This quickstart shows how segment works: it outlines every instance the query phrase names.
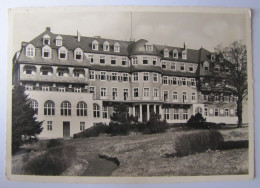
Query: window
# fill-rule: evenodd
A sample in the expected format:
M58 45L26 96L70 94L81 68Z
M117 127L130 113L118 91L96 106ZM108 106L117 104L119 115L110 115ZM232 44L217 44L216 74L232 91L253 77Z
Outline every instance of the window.
M100 96L104 98L105 96L106 98L107 88L101 88L100 92Z
M144 88L143 92L144 90L143 96L145 97L149 97L149 88Z
M50 58L51 56L51 48L48 46L44 46L42 50L43 57L46 58Z
M159 98L158 92L158 88L154 88L153 93L153 97L157 98L158 96Z
M50 89L48 85L43 85L42 87L42 91L49 91Z
M204 71L207 72L209 71L209 63L208 62L204 62L203 67L204 67Z
M81 93L81 87L77 86L78 87L74 87L74 92L77 93Z
M138 73L133 73L133 81L138 81Z
M32 74L32 68L28 67L25 69L25 74L29 74L28 75Z
M163 84L168 84L168 78L169 77L165 76L163 78Z
M235 116L237 116L237 109L235 109Z
M120 52L120 45L117 41L114 45L114 52Z
M66 59L67 57L67 49L65 47L61 47L61 49L60 47L58 51L59 53L59 58L62 59Z
M95 78L95 71L91 70L89 75L89 79L92 80L96 79Z
M145 81L149 81L149 73L143 73L143 80Z
M154 82L158 82L158 74L157 73L153 73L153 80Z
M61 36L57 36L56 39L56 46L62 46L62 37Z
M55 115L55 103L53 101L49 100L45 102L44 105L44 115Z
M183 50L185 51L182 51L182 59L187 59L187 50Z
M182 96L183 102L186 102L187 98L187 92L182 92Z
M211 61L214 62L215 62L216 57L215 54L211 54Z
M220 70L220 66L219 65L215 65L214 70L217 72L221 71Z
M123 92L124 100L127 100L128 96L128 89L123 89Z
M48 131L52 131L52 124L53 126L52 121L47 121L47 129Z
M66 88L64 86L60 86L58 89L59 92L66 92Z
M134 97L138 97L139 96L138 92L138 88L134 88Z
M177 59L178 57L178 52L175 48L175 50L173 50L173 58Z
M183 119L186 120L188 119L188 109L183 109Z
M185 66L186 65L182 64L180 66L180 71L185 71Z
M215 116L219 116L219 109L217 108L214 109L214 114Z
M185 86L187 85L186 78L182 78L182 85Z
M164 60L162 63L162 68L165 69L166 69L166 62Z
M196 93L192 93L191 100L194 101L196 100Z
M92 43L92 50L98 50L98 44L99 44L95 39Z
M32 44L28 44L30 45L27 45L26 50L26 56L30 57L34 57L35 55L35 49L33 45Z
M94 63L94 55L88 55L88 60L91 62L89 63Z
M156 65L157 63L157 58L153 58L153 65Z
M75 77L79 77L80 76L80 72L78 71L74 71L73 76Z
M61 115L64 116L71 116L71 103L67 101L63 101L61 104Z
M175 77L173 77L173 82L172 83L173 85L177 85L177 78Z
M176 63L171 63L171 68L172 70L176 70Z
M100 56L100 64L105 64L105 56Z
M116 57L111 57L111 64L116 64Z
M168 101L169 97L169 91L163 91L163 99L166 103Z
M79 48L78 48L74 51L75 59L78 60L82 60L83 55L83 51Z
M50 45L50 36L47 34L46 33L43 37L43 45Z
M123 81L128 81L128 74L127 73L123 73Z
M123 57L122 60L122 65L126 65L127 62L127 58Z
M179 118L179 109L174 109L174 120L178 120Z
M148 64L148 57L143 57L143 64Z
M85 129L85 122L80 122L80 131L84 131Z
M166 47L166 49L164 49L164 57L169 57L169 51Z
M229 116L229 109L225 109L225 116Z
M153 45L151 44L146 44L145 46L147 51L153 51Z
M112 73L112 79L113 81L117 81L117 73Z
M167 119L168 121L169 117L169 108L164 108L164 119Z
M102 110L103 118L106 119L108 118L108 107L107 106L103 106Z
M102 80L106 80L106 72L101 72L100 71L101 75L100 79Z
M26 84L28 85L25 86L25 90L30 91L34 90L33 89L33 85Z
M94 94L93 96L95 96L95 92L95 87L91 86L89 88L90 91L89 92L93 94Z
M117 97L117 88L112 88L112 98L114 101Z
M190 65L189 67L189 71L192 72L194 71L193 65Z
M100 106L97 104L93 104L93 117L95 118L99 118L100 116Z
M34 111L37 116L38 113L38 102L35 100L31 100L30 102L30 106Z
M202 108L201 107L197 107L195 110L195 114L199 113L202 114Z
M196 86L195 78L191 78L190 80L191 86Z
M59 69L58 72L58 76L64 76L64 72L65 73L63 69Z
M134 65L138 64L138 60L137 57L133 57L135 58L132 58L132 64Z
M109 51L109 44L106 40L106 42L104 42L103 47L104 52L105 51Z
M77 106L77 116L87 116L87 104L84 102L82 101L78 103Z
M178 99L178 92L174 91L173 94L173 101L177 101Z
M204 116L208 116L208 108L204 108Z

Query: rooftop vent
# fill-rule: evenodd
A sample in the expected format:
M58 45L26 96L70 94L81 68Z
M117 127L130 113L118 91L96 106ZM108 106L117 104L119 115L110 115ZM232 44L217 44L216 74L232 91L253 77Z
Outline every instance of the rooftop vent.
M51 31L51 28L50 27L46 27L46 31Z

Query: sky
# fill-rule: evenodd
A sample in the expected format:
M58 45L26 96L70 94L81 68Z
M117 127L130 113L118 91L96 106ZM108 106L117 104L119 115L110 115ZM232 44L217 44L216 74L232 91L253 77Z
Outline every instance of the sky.
M156 11L148 12L132 11L132 35L135 40L145 39L155 44L183 47L184 41L188 48L198 49L202 47L212 51L217 45L221 44L225 46L236 40L246 41L245 26L245 16L241 14L227 14L210 12L206 13L176 12L160 12ZM14 30L13 37L14 52L20 50L21 42L24 41L28 42L43 32L46 27L51 27L51 32L58 34L63 34L76 35L78 30L82 36L86 36L90 37L97 36L104 38L124 40L129 40L131 37L131 15L130 11L122 11L120 8L119 11L113 11L108 9L104 11L97 11L73 8L53 9L42 8L40 9L25 9L21 11L16 11L14 18L13 26Z

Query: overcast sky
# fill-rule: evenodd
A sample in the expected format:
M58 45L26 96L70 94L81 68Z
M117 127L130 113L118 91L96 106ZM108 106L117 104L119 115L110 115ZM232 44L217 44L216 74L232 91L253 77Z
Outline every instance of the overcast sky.
M144 39L156 44L167 45L182 47L184 42L190 48L199 49L201 46L211 51L219 44L227 45L236 40L246 41L245 26L245 15L233 14L201 13L159 12L132 12L133 37L135 40ZM44 31L46 27L51 27L51 32L58 34L63 34L76 35L78 29L82 36L99 36L106 38L124 40L129 40L131 35L131 16L130 12L90 12L82 10L74 10L55 11L55 9L47 12L46 9L24 11L16 14L14 20L14 51L20 50L21 42L24 41L28 42Z

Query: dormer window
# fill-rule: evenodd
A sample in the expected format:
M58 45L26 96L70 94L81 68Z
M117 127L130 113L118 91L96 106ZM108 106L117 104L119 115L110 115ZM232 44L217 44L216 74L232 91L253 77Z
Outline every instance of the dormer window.
M62 46L62 37L61 36L57 36L55 42L56 40L56 46Z
M166 49L164 49L164 57L169 57L169 51L166 47Z
M215 65L214 70L218 72L220 71L220 66L219 65Z
M106 42L104 42L103 47L103 51L109 51L109 44L106 40Z
M215 54L211 54L211 61L214 62L215 62L216 58Z
M175 50L173 50L173 58L177 59L178 57L178 52L175 48Z
M43 37L43 45L50 45L50 36L47 34L46 33Z
M92 43L92 50L98 50L98 44L99 44L95 39Z
M120 45L117 41L114 45L114 52L120 52Z
M35 55L35 47L31 44L30 44L26 46L26 56L30 57L34 57Z
M182 51L182 59L187 59L187 50L183 50L185 51Z
M145 49L148 51L153 51L153 45L148 42L148 43L145 44Z
M165 69L166 69L166 62L163 61L162 64L162 68Z
M82 60L83 56L83 52L80 48L76 48L78 49L75 49L74 54L74 58L77 60Z
M59 55L59 58L62 59L66 59L67 57L67 49L64 47L60 47L58 51Z
M205 72L208 72L209 70L209 63L208 62L204 62L203 67Z
M42 49L42 57L46 58L50 58L51 56L51 48L50 47L46 45L46 47L45 45Z

